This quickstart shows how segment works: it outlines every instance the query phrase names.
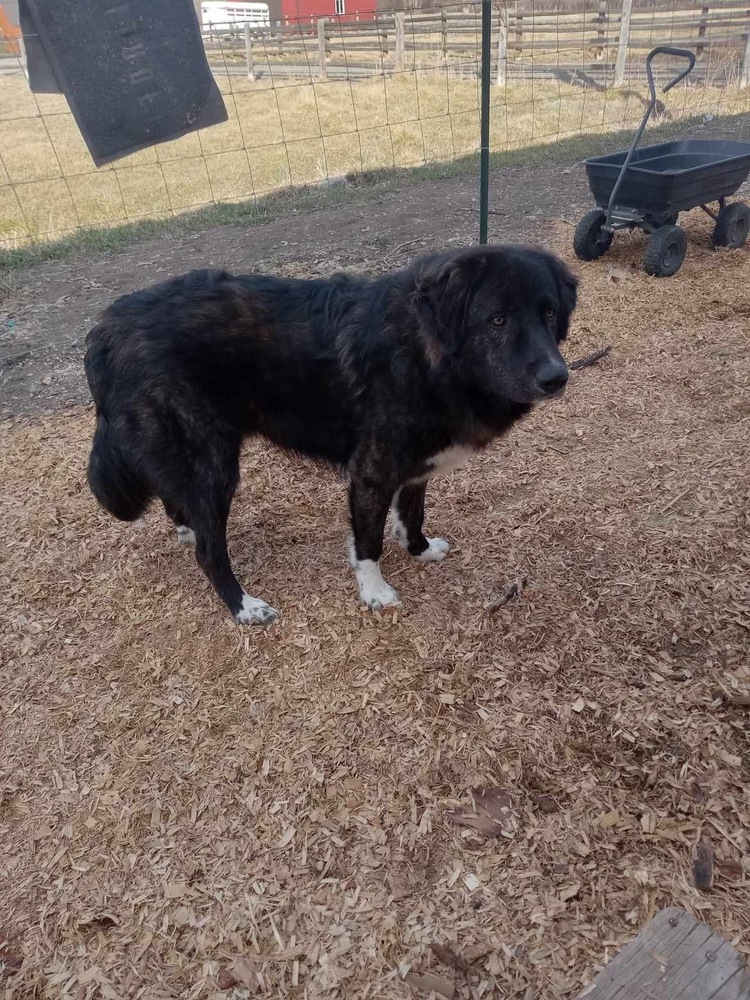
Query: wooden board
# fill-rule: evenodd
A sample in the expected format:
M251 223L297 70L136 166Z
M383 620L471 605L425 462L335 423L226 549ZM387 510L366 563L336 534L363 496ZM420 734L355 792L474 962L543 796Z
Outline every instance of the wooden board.
M662 911L618 954L580 995L579 1000L709 1000L750 1000L750 975L741 956L726 940L680 908L672 907Z

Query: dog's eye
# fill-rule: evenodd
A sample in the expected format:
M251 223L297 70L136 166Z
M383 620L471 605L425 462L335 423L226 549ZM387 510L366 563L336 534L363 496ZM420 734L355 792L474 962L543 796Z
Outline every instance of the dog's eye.
M495 316L492 320L493 326L498 327L502 327L505 323L507 319L503 316Z
M554 319L556 314L554 309L548 306L544 311L544 315L546 319L550 320Z

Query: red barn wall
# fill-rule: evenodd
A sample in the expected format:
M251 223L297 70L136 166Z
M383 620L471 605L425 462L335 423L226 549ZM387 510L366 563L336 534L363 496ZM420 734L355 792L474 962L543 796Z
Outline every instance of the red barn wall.
M281 0L283 20L293 23L299 21L303 23L315 21L319 16L344 21L372 20L377 9L377 0L343 0L344 8L344 13L336 14L336 0Z

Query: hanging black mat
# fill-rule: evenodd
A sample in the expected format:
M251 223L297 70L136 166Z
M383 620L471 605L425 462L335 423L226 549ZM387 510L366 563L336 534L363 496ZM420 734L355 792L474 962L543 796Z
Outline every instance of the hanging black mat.
M62 89L37 32L32 17L25 0L19 0L19 16L20 26L23 38L30 89L35 93L64 93Z
M29 64L31 89L55 93L54 82L64 94L97 167L136 151L227 120L226 107L208 65L192 0L20 0L20 11ZM25 28L33 40L30 53Z

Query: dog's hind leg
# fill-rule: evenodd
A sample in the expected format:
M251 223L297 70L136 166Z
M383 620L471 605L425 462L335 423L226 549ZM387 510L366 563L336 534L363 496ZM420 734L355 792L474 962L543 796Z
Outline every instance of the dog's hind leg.
M185 491L178 494L174 480L167 496L162 495L162 501L170 517L175 521L179 516L183 526L194 532L196 548L196 559L216 591L238 623L268 625L276 619L279 613L261 600L253 597L246 592L236 578L231 565L227 548L226 529L231 503L239 478L239 442L213 441L210 453L201 453L190 462L189 478L180 478Z
M372 610L379 610L386 606L400 604L397 592L383 579L379 565L383 544L383 534L389 506L390 491L374 485L366 479L357 479L353 475L349 493L350 508L353 536L350 553L350 561L356 577L361 601Z
M393 534L401 546L419 561L438 561L444 559L450 550L450 544L442 538L427 538L423 532L426 483L413 483L402 486L393 499L392 516Z
M278 616L278 612L263 601L247 594L234 576L229 558L226 541L226 523L228 511L217 509L195 520L196 553L197 561L206 574L218 594L223 600L238 623L267 625L272 623Z
M194 530L188 525L188 519L184 513L167 501L163 501L165 511L170 520L175 524L178 544L194 545L196 540Z

